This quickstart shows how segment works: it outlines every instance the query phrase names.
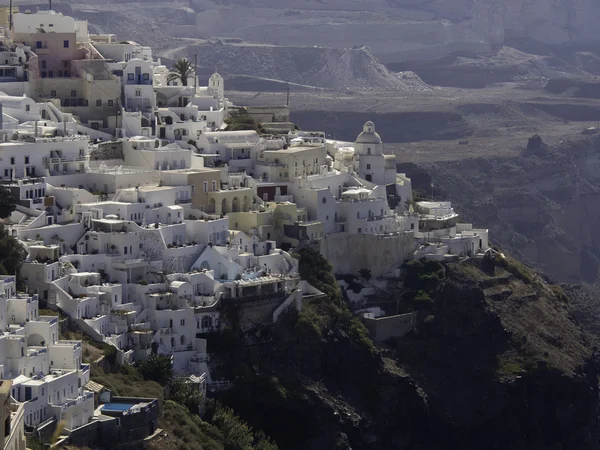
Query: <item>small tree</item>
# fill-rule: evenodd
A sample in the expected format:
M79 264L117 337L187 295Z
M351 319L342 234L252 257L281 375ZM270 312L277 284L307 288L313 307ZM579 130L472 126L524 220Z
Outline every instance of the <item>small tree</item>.
M369 269L363 268L364 269L360 269L359 273L360 277L368 283L372 277L371 271Z
M3 219L9 217L16 207L16 204L10 193L7 189L0 188L0 218Z
M139 369L140 372L144 378L155 381L164 386L172 380L173 376L172 362L170 357L161 355L151 354L148 359L140 364Z
M194 70L190 61L185 58L181 58L174 65L167 77L167 82L171 82L176 80L180 80L183 86L188 86L188 78L194 74Z
M170 382L171 395L171 399L184 406L193 414L199 414L199 407L203 400L203 396L196 384L188 382L181 378L175 378Z

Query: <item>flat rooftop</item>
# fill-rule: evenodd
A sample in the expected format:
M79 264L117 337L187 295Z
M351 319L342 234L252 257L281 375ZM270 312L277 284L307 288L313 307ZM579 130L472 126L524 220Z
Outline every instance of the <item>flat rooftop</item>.
M297 153L306 152L313 150L326 150L324 145L313 146L309 145L299 145L297 146L293 146L286 149L274 150L266 150L262 153L265 154L284 155Z

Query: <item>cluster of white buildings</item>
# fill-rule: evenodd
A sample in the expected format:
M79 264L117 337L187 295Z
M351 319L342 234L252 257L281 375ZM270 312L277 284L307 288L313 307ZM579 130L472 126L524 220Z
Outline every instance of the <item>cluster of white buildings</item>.
M90 422L94 412L94 404L93 393L85 390L84 386L90 379L90 366L82 362L82 342L59 339L58 316L40 316L38 296L34 294L17 294L14 276L3 276L0 280L0 290L3 294L0 298L0 380L11 380L10 395L17 403L22 403L22 419L25 427L34 427L52 418L65 421L65 426L71 430Z
M153 58L151 48L117 40L114 35L90 35L87 24L51 11L11 15L0 13L0 85L0 187L9 190L18 204L10 219L10 231L28 251L20 273L30 294L17 294L13 277L1 279L0 296L0 379L13 380L9 391L28 428L52 418L64 420L70 430L88 423L94 416L92 393L86 390L90 367L81 361L81 342L60 340L56 316L39 316L38 303L63 312L92 339L114 345L120 363L138 363L153 353L171 356L175 370L194 382L202 392L223 387L224 381L211 379L208 351L209 335L223 324L222 306L230 303L257 307L239 321L245 331L260 323L275 322L287 308L302 308L302 302L323 295L299 277L293 250L308 245L321 252L332 262L335 273L355 273L367 268L376 276L388 273L412 256L442 259L486 251L489 233L459 222L449 202L414 202L410 178L396 172L396 155L388 154L373 122L367 122L355 142L327 141L324 133L295 131L284 135L261 136L254 131L225 131L230 108L221 75L216 74L201 88L193 74L188 80L168 81L169 69Z

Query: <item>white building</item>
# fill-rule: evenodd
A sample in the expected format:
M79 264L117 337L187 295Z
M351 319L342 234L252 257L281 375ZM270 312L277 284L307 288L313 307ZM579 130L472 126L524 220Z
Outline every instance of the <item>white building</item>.
M66 421L66 427L71 430L86 424L90 421L93 413L93 394L84 390L83 386L89 381L89 365L82 362L81 341L64 341L59 339L58 316L39 316L37 295L29 296L14 293L14 277L3 277L0 281L3 294L0 298L0 317L4 317L0 324L0 378L12 379L11 396L17 401L23 403L24 424L31 427L35 426L51 417Z
M415 236L419 242L426 243L438 243L443 244L446 254L463 255L479 253L484 253L489 246L489 234L487 229L479 229L473 228L472 224L462 223L458 223L458 215L452 207L450 202L430 202L425 201L416 203L419 220L419 229Z

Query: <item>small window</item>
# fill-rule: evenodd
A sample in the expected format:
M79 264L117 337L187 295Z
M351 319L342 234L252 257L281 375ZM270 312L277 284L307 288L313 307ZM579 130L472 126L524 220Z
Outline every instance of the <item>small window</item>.
M128 76L128 81L133 81L134 79L134 75L133 73L129 73Z
M47 73L46 71L42 71L41 74L41 78L45 78L47 77Z
M56 97L57 92L55 91L57 90L52 90L51 93L51 97Z
M64 40L63 43L64 48L69 48L69 40Z
M36 48L42 48L42 41L36 41Z
M77 91L75 90L71 90L71 97L76 97L77 95Z
M135 92L135 96L138 97L142 96L141 95L141 91L140 90L136 90Z
M209 182L205 181L203 183L203 188L204 192L207 192L208 190L208 183Z
M29 156L25 156L24 158L24 162L25 164L29 164L30 158L29 160Z
M15 157L11 157L10 160L10 164L13 165L15 164Z
M369 164L367 164L367 170L370 170L371 169L371 165Z
M26 112L29 112L30 110L30 105L26 105L26 109L25 107Z
M114 101L111 99L112 100L108 100L108 106L112 106L114 105Z
M213 180L212 183L212 191L216 191L216 181Z
M325 204L326 204L327 200L324 196L322 199L322 203Z
M99 107L103 106L102 105L102 100L100 99L99 98L96 102L96 106Z
M143 80L145 81L149 81L149 77L150 78L148 73L144 73L143 76Z

